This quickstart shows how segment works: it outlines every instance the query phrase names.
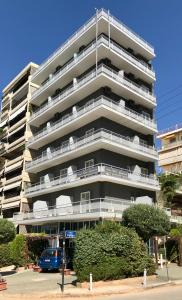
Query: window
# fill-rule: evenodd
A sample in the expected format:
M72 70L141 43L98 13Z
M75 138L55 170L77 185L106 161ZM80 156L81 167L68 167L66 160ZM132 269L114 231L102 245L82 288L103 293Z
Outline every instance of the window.
M80 201L83 201L90 200L90 191L85 191L87 192L81 192L80 195Z
M86 137L90 136L94 134L94 128L90 129L85 132Z
M173 137L169 139L169 143L173 143L176 142L176 138L174 137Z
M92 160L85 161L85 168L88 168L94 166L94 159L90 159Z

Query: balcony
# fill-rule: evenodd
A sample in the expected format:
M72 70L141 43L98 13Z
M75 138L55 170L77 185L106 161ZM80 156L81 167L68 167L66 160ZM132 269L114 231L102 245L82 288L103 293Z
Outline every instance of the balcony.
M126 169L117 168L117 167L105 164L99 164L91 167L78 170L74 172L70 175L63 177L62 176L51 178L49 182L43 183L39 182L26 187L25 192L26 197L32 197L41 195L74 187L100 181L106 181L118 184L136 187L154 191L159 190L158 182L153 175L146 176L148 175L137 174Z
M153 93L144 88L130 80L121 74L106 66L106 65L101 64L96 71L95 69L88 73L74 84L66 89L58 95L51 99L45 104L39 107L32 115L29 124L37 126L49 119L58 111L66 109L73 105L81 99L87 96L97 89L104 86L110 86L116 94L122 94L124 98L129 99L134 98L137 103L145 105L151 108L156 107L156 99Z
M125 155L130 157L134 157L137 159L147 161L155 161L159 158L157 152L153 147L143 143L137 137L137 141L133 138L128 137L120 135L111 131L101 128L101 129L94 131L94 133L90 135L84 135L83 137L69 141L64 142L60 147L54 149L49 152L44 151L41 156L38 157L31 161L26 163L26 168L28 172L39 172L44 169L51 168L49 167L55 166L64 162L87 154L91 152L94 152L100 149L104 149L115 152L119 154Z
M120 41L124 40L128 47L135 49L137 53L141 53L150 60L155 56L153 47L142 38L130 29L118 19L111 15L105 10L101 8L98 12L97 18L98 28L102 28L102 32L108 34L108 25L109 23L112 31L113 38L115 37ZM95 15L89 20L62 45L41 64L37 71L33 74L32 79L34 81L40 78L42 73L50 69L50 65L59 60L60 56L64 57L66 51L71 52L75 51L76 44L81 46L86 43L86 42L95 38L96 16Z
M113 62L117 61L118 68L124 68L126 72L133 72L135 76L139 76L139 72L142 80L148 80L151 84L155 79L155 74L153 70L148 66L148 64L138 59L115 42L109 40L105 35L101 35L98 39L97 42L95 41L90 44L74 58L74 57L70 60L58 71L56 73L50 74L49 78L43 83L41 87L32 94L32 100L31 98L32 103L37 102L40 95L45 94L44 97L48 97L48 93L44 94L53 84L57 83L55 89L59 87L61 81L63 85L64 79L64 75L75 68L79 69L79 64L86 59L90 54L94 52L97 46L99 52L98 55L99 59L106 57L111 58ZM88 61L81 65L80 70L82 73L91 66L95 64L95 56L92 56ZM70 75L70 81L74 75Z
M128 108L123 104L114 101L104 96L99 97L88 102L83 106L79 108L74 112L71 113L64 116L59 120L53 123L50 123L50 127L45 128L42 130L34 134L34 136L29 139L28 144L29 148L37 149L50 142L56 139L62 135L66 135L74 129L75 130L101 117L109 118L109 119L122 125L126 122L128 127L136 131L136 129L144 134L152 134L157 132L157 128L156 124L154 120L149 118L143 114L140 114L133 110Z
M49 207L46 209L41 210L37 210L26 213L14 213L12 222L20 224L35 224L40 222L41 224L45 222L56 221L68 221L89 220L93 220L101 218L109 219L113 219L121 220L123 211L134 203L128 200L121 200L102 198L97 199L92 199L84 201L74 202L70 204L53 207Z

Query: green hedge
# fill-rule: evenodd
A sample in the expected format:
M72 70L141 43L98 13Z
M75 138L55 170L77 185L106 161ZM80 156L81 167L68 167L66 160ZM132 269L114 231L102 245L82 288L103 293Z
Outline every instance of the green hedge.
M147 268L148 274L152 274L155 270L154 264L152 260L148 255L144 244L135 231L122 226L120 224L113 222L104 222L103 224L98 226L92 230L82 230L77 233L75 248L74 263L74 269L80 282L87 281L89 278L89 273L93 273L93 281L122 278L142 275L145 267Z
M10 249L10 245L8 244L1 244L0 247L0 268L10 265L14 264L13 263L11 257Z
M28 251L27 247L26 240L25 236L21 234L17 235L16 235L15 239L11 242L10 243L10 253L13 264L18 267L19 266L25 266L28 261Z

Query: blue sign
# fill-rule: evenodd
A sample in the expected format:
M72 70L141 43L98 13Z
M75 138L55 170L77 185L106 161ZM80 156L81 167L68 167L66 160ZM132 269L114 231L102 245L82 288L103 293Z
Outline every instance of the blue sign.
M76 231L74 231L66 230L65 233L65 238L75 238L76 236Z

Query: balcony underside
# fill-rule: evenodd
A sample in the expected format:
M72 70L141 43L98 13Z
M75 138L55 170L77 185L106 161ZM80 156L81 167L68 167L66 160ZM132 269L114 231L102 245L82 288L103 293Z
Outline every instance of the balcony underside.
M148 99L144 96L130 89L120 82L112 78L103 72L96 77L95 77L90 80L82 86L78 87L75 86L75 90L69 94L59 101L52 101L52 105L51 105L41 113L37 115L32 117L29 122L30 125L39 126L52 118L55 114L57 112L63 111L72 106L76 103L85 98L102 87L109 86L115 94L121 95L125 98L129 100L130 99L134 99L136 103L145 106L149 108L154 108L156 105L156 103Z
M158 191L160 186L156 185L152 185L149 179L148 183L132 180L122 178L118 178L113 176L101 175L95 175L93 176L92 176L81 179L79 177L75 178L74 177L69 179L69 182L63 183L65 184L61 183L60 185L55 186L47 184L47 188L27 193L25 191L25 195L28 199L29 198L35 197L54 192L68 189L97 182L109 182L121 185L130 186L138 188L141 188L145 190L154 191Z
M90 52L81 59L74 63L70 69L60 72L60 75L55 76L44 86L40 87L40 91L37 91L37 96L32 95L31 103L36 105L40 105L47 97L54 93L55 89L61 88L67 85L73 78L78 76L86 71L91 67L95 65L96 61L96 53L95 46ZM126 73L130 73L134 74L138 78L152 84L156 78L149 75L139 67L136 66L128 60L118 53L102 43L98 46L97 55L98 56L97 61L106 58L110 59L113 65L117 66L120 70L124 70Z
M130 117L120 111L120 112L113 108L101 103L101 104L92 109L80 116L75 115L75 119L74 119L69 122L65 124L61 125L54 130L54 128L50 128L49 132L41 137L32 141L30 140L27 146L32 149L38 149L47 144L57 139L70 133L74 130L76 130L102 117L107 118L112 121L122 125L127 123L127 127L142 133L145 134L153 134L157 132L157 129L151 127L133 117L133 118ZM118 109L119 111L119 106Z
M113 219L120 221L122 220L122 213L109 212L105 211L106 212L97 212L77 213L64 215L63 216L58 214L57 216L48 212L45 217L41 218L37 218L28 220L12 220L15 224L26 225L38 225L45 224L49 222L53 223L54 222L66 222L73 221L71 222L93 220L98 220L101 218L110 220Z
M73 42L63 48L50 57L49 61L41 66L37 71L33 77L33 82L40 84L43 81L47 74L51 73L53 69L55 69L57 65L59 65L60 59L64 63L72 57L74 53L78 52L79 47L83 45L87 45L90 41L95 39L96 29L96 21L94 16L93 18L93 22L91 22L87 29L77 38L73 38ZM127 34L126 30L122 30L122 26L118 26L116 23L114 24L111 23L110 30L111 37L117 42L124 46L124 47L134 49L135 53L139 53L148 59L153 59L155 56L153 49L148 49L139 42ZM108 15L99 17L98 23L98 35L102 33L108 34Z
M74 143L72 146L73 150L71 150L60 155L54 156L50 156L44 161L27 169L27 171L32 173L36 173L41 171L52 167L63 163L65 162L76 158L98 150L103 149L133 158L144 161L153 161L151 162L157 161L158 157L154 154L150 154L136 149L134 143L133 148L125 145L121 145L116 141L117 142L112 141L102 138L102 139L90 142L88 138L88 140L87 144L74 149Z

